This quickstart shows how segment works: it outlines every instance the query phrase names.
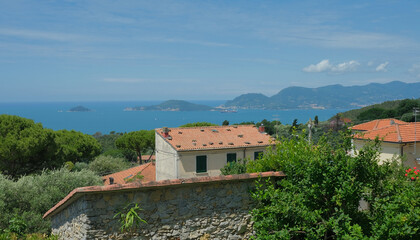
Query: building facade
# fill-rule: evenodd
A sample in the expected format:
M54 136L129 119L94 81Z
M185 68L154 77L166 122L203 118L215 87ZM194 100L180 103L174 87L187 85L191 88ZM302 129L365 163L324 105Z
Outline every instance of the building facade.
M228 162L244 159L254 160L262 154L268 146L273 145L273 139L265 132L263 127L258 128L252 125L240 125L238 126L219 126L203 127L181 128L164 128L156 129L156 180L188 178L204 176L217 176L221 174L220 169L224 167Z
M367 141L375 139L377 137L382 141L380 155L379 157L381 162L386 161L395 157L402 157L405 159L404 164L411 167L420 167L420 123L409 123L393 119L381 119L354 126L352 129L354 132L353 143L357 151L365 145Z

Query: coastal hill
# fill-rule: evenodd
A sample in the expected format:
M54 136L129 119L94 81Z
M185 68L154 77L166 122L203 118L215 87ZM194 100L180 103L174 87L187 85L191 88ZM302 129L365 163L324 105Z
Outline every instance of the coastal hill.
M317 88L295 87L289 87L282 90L278 93L270 97L261 94L253 93L244 94L232 100L226 102L222 107L231 108L254 109L327 109L354 108L362 107L386 101L410 98L416 98L420 97L420 82L416 83L406 83L398 81L395 81L384 84L372 83L362 86L353 86L331 85Z
M169 100L157 105L147 106L143 106L130 108L126 108L125 111L146 111L150 110L155 111L211 111L216 110L215 108L205 105L191 103L186 101L178 100Z
M74 107L68 110L68 112L89 112L93 110L87 108L83 106L79 106L81 105Z
M420 109L420 98L416 99L406 99L402 100L388 101L378 104L371 105L369 106L340 113L341 117L349 119L356 123L369 121L377 119L391 118L395 118L407 122L412 122L416 120L415 118L413 109L416 108ZM417 119L419 119L419 114L417 114Z

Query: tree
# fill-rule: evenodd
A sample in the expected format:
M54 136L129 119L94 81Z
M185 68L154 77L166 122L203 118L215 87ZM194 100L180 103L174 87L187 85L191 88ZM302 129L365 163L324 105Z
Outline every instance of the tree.
M64 167L58 170L43 171L38 175L23 176L17 180L13 180L6 176L0 174L0 239L2 230L10 228L10 222L17 214L26 224L26 233L49 233L51 230L51 221L42 218L43 214L49 209L66 196L70 192L74 189L80 187L98 185L102 185L103 183L101 178L90 170L84 170L76 172L71 172Z
M316 127L317 125L318 127L319 121L317 114L314 118L314 123Z
M229 125L229 121L228 120L224 120L222 124L224 126L228 126Z
M397 161L391 161L380 165L378 160L379 140L373 141L358 152L356 156L351 156L347 153L352 149L350 131L345 131L339 140L325 136L320 139L317 145L312 145L305 140L304 135L297 138L285 139L274 148L270 148L261 159L248 162L247 172L282 171L286 174L287 178L276 183L268 182L258 182L256 191L252 194L257 204L252 213L256 235L256 239L418 239L420 221L418 217L420 213L419 205L420 201L419 193L420 187L419 182L406 181L403 177L403 171ZM370 209L358 210L359 202L362 198L369 203Z
M56 148L56 145L54 141L55 136L53 131L48 129L44 129L40 123L34 123L34 121L16 116L4 115L0 115L0 171L14 178L24 174L27 174L42 170L44 168L50 167L51 165L56 166L51 160Z
M271 122L265 119L260 122L259 122L255 125L258 127L262 125L265 127L265 132L271 135L274 135L276 132L276 126L281 125L281 122L276 120L272 121Z
M101 155L97 157L93 161L89 163L88 168L90 170L94 172L100 176L102 176L121 171L127 169L131 167L130 163L128 162L123 158L116 158L109 156L105 156Z
M101 146L96 139L92 136L79 132L72 130L73 131L64 130L60 130L56 132L55 142L58 147L55 158L57 159L57 162L61 164L68 161L77 162L81 161L88 162L93 159L101 153Z
M189 123L179 126L180 128L187 127L198 127L213 126L217 126L219 125L208 122L196 122L194 123Z
M155 139L155 134L154 130L142 130L138 131L132 132L125 134L116 140L116 146L120 149L127 149L132 150L136 152L139 163L141 163L141 159L142 153L144 153L149 150L153 150L154 149Z

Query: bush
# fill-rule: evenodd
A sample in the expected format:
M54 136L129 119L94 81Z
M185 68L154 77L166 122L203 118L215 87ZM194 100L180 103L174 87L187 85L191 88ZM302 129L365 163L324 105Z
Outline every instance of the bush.
M108 156L116 158L124 158L128 161L132 162L136 162L137 161L137 157L136 152L131 150L125 149L112 149L107 151L100 155L107 156Z
M222 175L226 175L241 174L246 173L246 164L248 160L239 159L238 161L232 162L228 162L221 170L220 168L221 172Z
M101 176L102 176L116 172L118 172L131 167L130 163L128 162L123 158L116 158L108 156L102 156L97 157L95 160L90 163L88 168L92 171Z
M348 154L352 147L350 133L341 133L341 138L333 138L321 137L317 145L312 145L302 136L288 140L284 140L273 148L268 149L262 158L248 163L247 168L248 172L283 171L288 177L274 184L270 181L257 184L257 190L252 194L257 204L252 213L256 235L256 239L418 239L420 222L419 218L420 186L419 181L409 181L405 179L403 167L396 161L392 161L379 165L378 159L379 141L376 140L368 144L353 157ZM358 209L361 198L367 201L370 208L362 211Z
M42 219L43 214L52 207L74 189L78 187L97 185L102 185L102 181L100 177L90 170L83 170L79 172L71 172L65 168L52 171L43 171L40 175L26 176L22 177L16 181L14 181L7 177L0 174L0 231L11 228L10 221L19 216L26 225L25 233L32 233L36 232L45 233L49 233L51 227L49 220Z
M84 162L77 162L74 164L74 168L73 166L72 171L80 171L84 169L88 170L87 169L89 168L89 164L88 164Z

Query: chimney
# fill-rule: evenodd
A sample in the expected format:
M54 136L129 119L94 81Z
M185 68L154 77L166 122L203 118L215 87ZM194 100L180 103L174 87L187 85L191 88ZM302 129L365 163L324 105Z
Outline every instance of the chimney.
M265 131L265 127L262 123L259 127L259 131L260 133L264 133Z
M109 179L110 185L114 184L114 178L113 177L109 177Z
M168 127L164 127L162 128L163 136L164 138L168 138L169 134L169 130L170 131Z

